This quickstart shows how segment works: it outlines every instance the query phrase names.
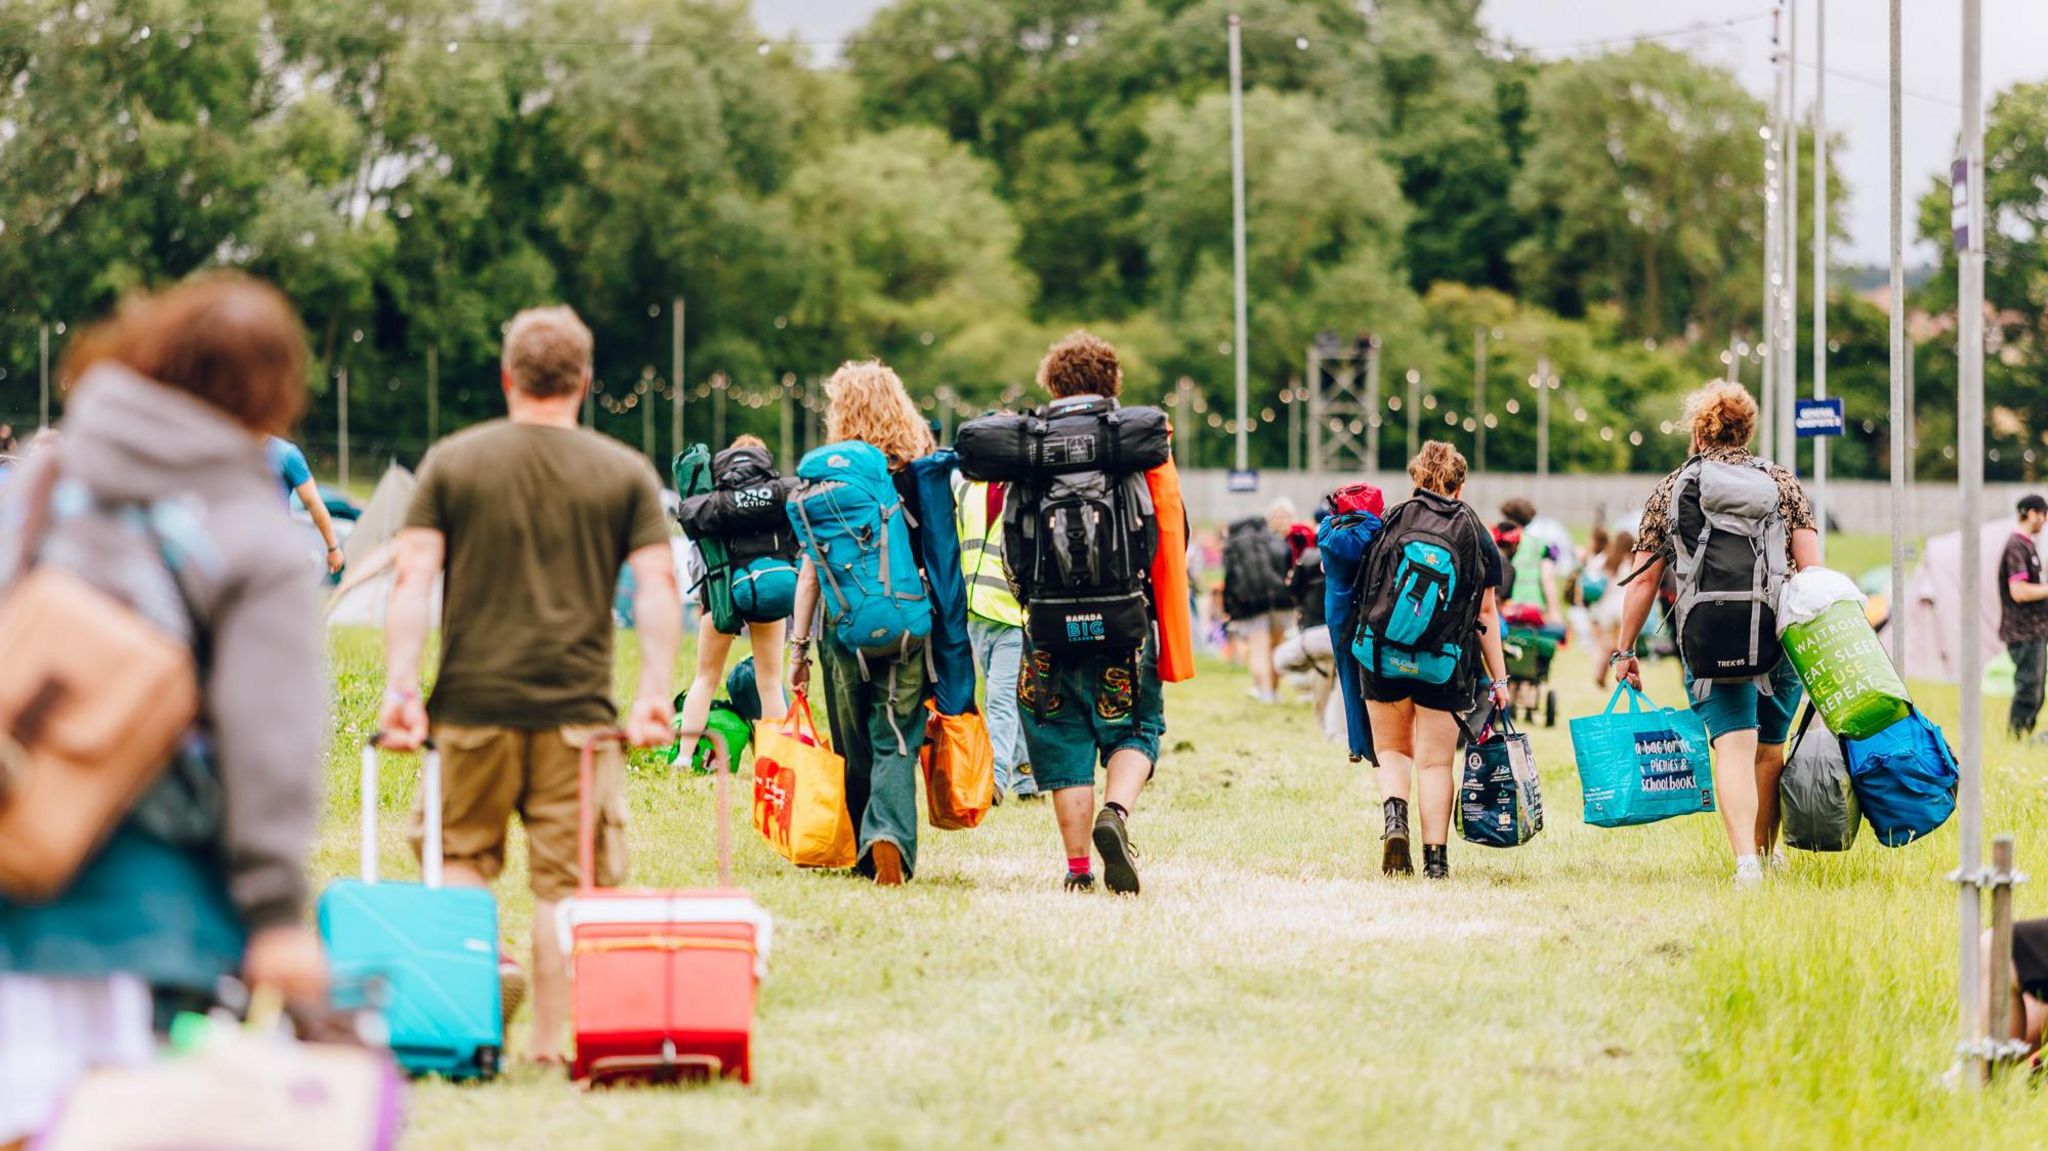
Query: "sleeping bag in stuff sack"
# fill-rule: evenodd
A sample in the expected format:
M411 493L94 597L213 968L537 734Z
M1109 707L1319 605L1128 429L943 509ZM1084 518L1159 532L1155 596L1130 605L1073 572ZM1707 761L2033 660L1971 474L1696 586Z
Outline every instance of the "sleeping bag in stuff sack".
M1359 610L1357 582L1369 547L1383 525L1380 515L1362 499L1353 501L1354 511L1340 510L1318 524L1317 547L1325 570L1325 616L1334 650L1349 653L1357 630ZM1377 759L1366 715L1362 681L1363 669L1356 659L1337 659L1337 676L1347 723L1348 749L1352 762Z
M1099 471L1115 477L1144 472L1164 464L1171 456L1171 435L1167 416L1161 408L1147 406L1117 407L1114 400L1102 399L1038 413L1016 414L996 413L970 420L960 426L955 438L962 474L973 481L1006 482L1038 479L1074 472Z
M938 714L948 717L962 716L975 707L976 667L968 629L968 603L952 480L958 462L954 451L942 449L908 464L913 476L915 533L921 546L933 616L932 630L926 645L934 681L934 699Z
M1808 704L1794 738L1792 749L1780 778L1779 791L1782 833L1787 847L1814 852L1849 851L1857 837L1861 815L1842 742L1824 725L1814 728L1815 708Z
M1959 774L1956 757L1940 729L1914 708L1907 716L1871 738L1844 741L1849 773L1864 818L1885 847L1899 847L1934 832L1954 814Z

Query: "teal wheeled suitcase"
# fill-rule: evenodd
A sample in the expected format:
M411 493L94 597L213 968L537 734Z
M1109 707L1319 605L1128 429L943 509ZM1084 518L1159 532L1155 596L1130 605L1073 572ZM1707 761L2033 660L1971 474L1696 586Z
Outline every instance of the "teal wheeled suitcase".
M503 1049L497 912L494 898L487 889L442 887L442 785L439 755L430 743L423 753L424 820L423 884L380 882L377 865L378 742L374 736L363 748L361 767L361 879L332 882L318 901L318 924L337 985L379 985L392 1054L407 1073L465 1079L494 1077Z

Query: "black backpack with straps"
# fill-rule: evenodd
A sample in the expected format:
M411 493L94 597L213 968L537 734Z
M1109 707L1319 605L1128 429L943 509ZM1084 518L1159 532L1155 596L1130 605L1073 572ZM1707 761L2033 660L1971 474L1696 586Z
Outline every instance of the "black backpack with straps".
M1470 675L1469 650L1477 632L1477 621L1485 590L1484 528L1469 505L1419 488L1411 498L1391 510L1360 571L1357 586L1359 624L1351 650L1368 674L1384 678L1409 679L1433 685L1465 685Z

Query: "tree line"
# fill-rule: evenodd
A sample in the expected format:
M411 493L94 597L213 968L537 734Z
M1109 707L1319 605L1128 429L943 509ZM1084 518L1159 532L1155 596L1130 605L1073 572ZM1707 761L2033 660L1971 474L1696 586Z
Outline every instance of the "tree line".
M1225 15L1240 12L1244 30L1253 445L1260 466L1287 462L1287 409L1318 334L1379 337L1390 405L1420 373L1428 432L1470 446L1485 418L1491 467L1534 470L1534 374L1540 360L1556 374L1552 467L1592 471L1665 469L1683 456L1675 400L1700 379L1735 369L1754 387L1762 246L1763 104L1726 72L1650 42L1579 59L1548 60L1487 30L1472 0L1299 0L897 0L827 62L814 47L766 38L737 0L17 0L0 14L0 414L33 414L38 326L89 321L128 289L227 264L277 281L302 309L317 364L304 436L317 457L332 452L342 371L357 456L415 458L427 439L430 355L443 431L495 413L498 325L522 305L559 299L582 311L599 336L597 426L666 455L673 299L686 300L683 387L691 439L751 429L775 442L786 401L798 441L813 436L810 383L845 357L882 356L942 420L1019 399L1048 340L1085 323L1125 349L1132 397L1160 403L1193 381L1183 421L1199 464L1228 460L1233 327ZM2035 225L2048 211L2048 90L2005 92L1991 114L1992 298L2003 306L1990 373L1994 478L2030 476L2048 408L2039 377L2048 277ZM1851 433L1832 456L1836 475L1885 475L1885 316L1846 297L1831 307L1832 391L1848 398ZM1953 348L1933 340L1920 352L1921 475L1951 473ZM1398 464L1407 416L1387 409L1382 465ZM1946 235L1945 188L1929 190L1921 231ZM1953 300L1952 276L1934 276L1915 302L1938 312ZM1484 356L1489 410L1473 411L1474 371Z

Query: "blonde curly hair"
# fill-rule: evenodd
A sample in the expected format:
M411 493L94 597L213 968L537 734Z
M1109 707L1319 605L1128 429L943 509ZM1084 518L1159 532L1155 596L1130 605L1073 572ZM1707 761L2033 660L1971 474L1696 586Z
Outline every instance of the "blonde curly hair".
M1714 380L1690 394L1684 401L1684 415L1694 440L1700 449L1746 448L1755 434L1759 413L1757 402L1742 384L1726 380Z
M846 361L824 384L828 405L826 420L829 441L861 440L870 444L887 454L892 471L935 450L930 429L895 371L878 360Z
M1443 441L1430 440L1425 442L1408 467L1408 473L1415 486L1445 496L1454 496L1465 484L1468 471L1467 459L1452 445Z

